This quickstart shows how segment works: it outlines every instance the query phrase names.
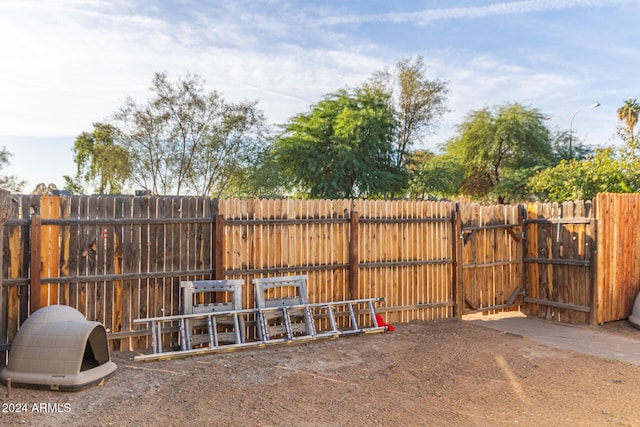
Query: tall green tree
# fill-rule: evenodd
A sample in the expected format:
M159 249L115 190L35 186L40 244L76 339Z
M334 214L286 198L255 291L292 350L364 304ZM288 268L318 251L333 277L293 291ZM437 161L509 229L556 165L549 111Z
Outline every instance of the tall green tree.
M549 131L544 124L544 117L537 109L527 108L518 103L512 103L492 108L485 108L470 112L457 128L457 134L444 145L444 151L465 167L465 172L461 189L463 194L475 199L487 199L503 203L507 201L518 201L525 197L527 179L540 169L548 166L553 162L553 157Z
M640 106L635 99L630 98L616 111L618 120L624 123L625 127L622 133L623 139L625 139L628 145L631 159L635 159L635 152L637 148L637 144L634 129L637 124L640 113Z
M396 167L403 168L406 162L411 156L412 148L424 139L447 110L446 104L449 91L447 84L441 80L428 78L423 58L419 56L413 58L403 58L397 62L393 70L386 69L376 72L367 84L388 94L391 107L395 112L398 123L398 129L395 141L396 159Z
M309 113L298 115L291 119L275 142L273 154L283 174L289 181L289 187L304 196L312 198L331 198L380 197L395 192L404 185L404 173L397 165L397 152L393 145L397 124L388 100L388 95L381 91L365 86L351 91L342 90L327 96L313 107Z
M156 73L151 88L153 95L146 104L139 104L131 98L127 98L124 105L116 115L121 132L121 144L127 147L131 169L130 179L138 186L154 194L194 194L202 196L222 196L229 180L252 156L262 141L265 121L263 113L257 108L257 103L250 101L234 103L226 102L218 91L206 91L203 79L196 74L188 74L174 83L169 80L166 73Z
M113 125L102 123L93 123L93 132L83 132L75 140L73 149L75 162L77 166L76 179L69 178L66 183L66 187L73 185L73 190L77 191L82 189L81 183L95 186L94 191L99 194L116 194L121 193L130 173L126 147L117 145L118 131Z

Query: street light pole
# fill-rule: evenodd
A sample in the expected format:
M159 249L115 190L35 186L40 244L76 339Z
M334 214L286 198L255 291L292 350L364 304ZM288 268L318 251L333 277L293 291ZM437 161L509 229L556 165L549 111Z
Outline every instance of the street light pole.
M572 146L573 126L573 121L577 114L584 109L600 107L598 106L602 105L598 102L593 103L593 104L579 108L573 115L569 121L569 156L570 160L573 156L572 155Z

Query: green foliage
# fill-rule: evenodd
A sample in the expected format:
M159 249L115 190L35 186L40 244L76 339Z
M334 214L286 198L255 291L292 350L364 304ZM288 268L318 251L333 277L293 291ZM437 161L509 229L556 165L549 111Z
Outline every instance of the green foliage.
M66 187L75 192L82 191L81 182L90 183L96 183L95 192L99 194L120 194L129 175L129 168L127 151L124 147L117 145L118 130L112 125L101 123L93 123L93 132L83 132L76 138L73 149L74 155L74 161L77 165L76 180L66 179Z
M541 168L549 166L553 160L553 155L549 132L543 123L544 117L537 109L529 109L517 103L513 103L491 109L485 108L469 113L462 124L457 127L457 135L447 142L444 147L445 152L466 168L460 192L474 199L485 200L494 200L498 202L522 200L525 196L525 187L528 178L533 175Z
M282 197L286 192L288 177L284 176L274 156L272 149L272 145L264 145L254 158L243 167L237 170L230 179L225 192L226 197L249 197L272 198Z
M11 192L20 192L24 186L26 182L17 178L16 176L12 175L0 175L0 188L4 189ZM3 146L0 150L0 171L4 169L10 165L10 159L13 154L11 153Z
M543 170L529 180L528 184L531 191L537 194L539 199L555 202L562 202L568 200L591 200L600 192L628 193L640 191L640 162L617 158L612 148L598 150L584 160L564 160L554 167Z
M65 185L64 185L63 189L69 191L73 194L84 194L84 188L78 177L73 177L66 175L63 176Z
M434 197L441 198L449 198L457 193L462 183L462 178L464 175L464 166L447 155L438 155L426 150L415 150L407 162L408 177L409 176L408 195L410 198L425 199Z
M273 155L283 174L289 180L288 184L291 188L310 198L329 198L378 197L395 192L404 185L404 175L402 170L396 167L397 154L392 145L397 123L388 102L388 96L381 91L370 88L363 88L350 92L345 89L329 95L313 107L309 113L296 116L287 124L282 135L276 140Z

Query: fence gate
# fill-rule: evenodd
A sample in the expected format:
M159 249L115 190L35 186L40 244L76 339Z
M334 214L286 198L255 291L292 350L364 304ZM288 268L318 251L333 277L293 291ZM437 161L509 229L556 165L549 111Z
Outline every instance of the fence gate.
M527 315L566 323L587 324L594 322L593 302L594 298L594 275L596 243L596 222L592 202L584 201L559 204L532 204L528 206L527 220L525 222L526 248L525 265L526 286L524 311Z
M462 284L462 314L484 311L500 311L521 305L524 287L523 278L523 256L524 238L522 221L518 206L473 206L461 210L460 235L460 262L459 273Z

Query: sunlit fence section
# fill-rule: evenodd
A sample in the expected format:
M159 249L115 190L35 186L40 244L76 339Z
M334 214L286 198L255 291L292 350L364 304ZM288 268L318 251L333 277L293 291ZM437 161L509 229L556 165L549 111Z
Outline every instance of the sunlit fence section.
M14 212L3 228L3 278L0 290L0 344L7 349L22 322L37 308L60 303L79 309L88 319L104 323L114 348L129 349L149 347L150 335L132 320L181 314L180 282L189 280L244 279L242 308L255 308L253 278L305 274L310 303L368 298L385 298L376 308L388 323L446 318L469 313L519 309L530 315L571 323L599 323L627 318L640 287L640 241L637 217L640 196L603 194L595 200L560 204L482 205L463 202L400 200L381 201L361 200L213 199L193 197L65 196L13 195Z

